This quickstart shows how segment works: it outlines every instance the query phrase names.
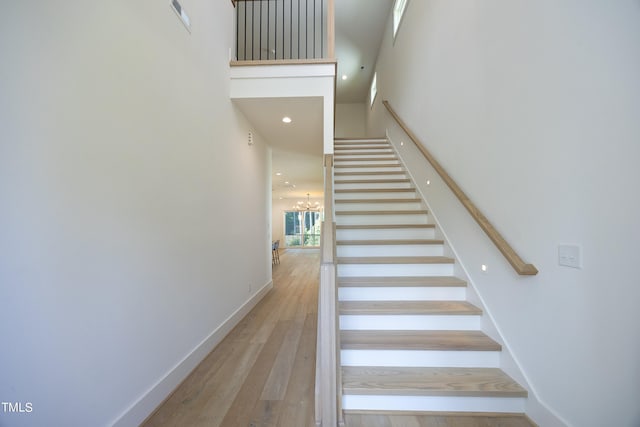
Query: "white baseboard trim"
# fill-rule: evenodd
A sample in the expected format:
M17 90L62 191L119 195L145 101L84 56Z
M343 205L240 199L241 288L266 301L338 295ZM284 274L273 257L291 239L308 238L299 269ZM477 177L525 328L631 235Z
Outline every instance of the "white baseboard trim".
M231 315L217 328L169 371L166 375L156 382L153 386L128 408L111 424L115 427L131 427L138 426L155 411L158 406L162 403L198 365L274 286L271 280L259 290Z

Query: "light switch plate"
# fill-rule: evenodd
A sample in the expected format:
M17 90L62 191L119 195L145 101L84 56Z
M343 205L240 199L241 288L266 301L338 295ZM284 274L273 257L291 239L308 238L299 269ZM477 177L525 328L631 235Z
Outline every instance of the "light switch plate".
M575 245L558 245L558 262L560 266L563 266L575 268L582 268L581 262L580 247Z

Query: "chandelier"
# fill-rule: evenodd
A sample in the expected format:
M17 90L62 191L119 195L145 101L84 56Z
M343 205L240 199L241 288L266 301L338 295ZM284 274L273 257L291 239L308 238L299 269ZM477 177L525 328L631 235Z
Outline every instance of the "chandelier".
M305 211L319 211L320 209L320 203L316 201L313 205L310 201L310 193L307 193L307 202L302 201L298 201L296 205L294 205L293 209L300 212Z

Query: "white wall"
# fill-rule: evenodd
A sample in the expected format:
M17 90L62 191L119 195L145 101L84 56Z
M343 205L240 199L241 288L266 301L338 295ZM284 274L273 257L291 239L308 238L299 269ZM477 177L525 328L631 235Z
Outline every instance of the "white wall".
M637 1L559 1L515 2L509 0L454 2L443 0L411 1L394 45L388 27L378 60L378 98L367 120L369 134L378 134L390 126L381 100L388 99L400 115L518 252L541 271L536 277L518 278L487 239L463 233L469 228L462 206L446 202L437 188L427 195L435 212L539 400L550 412L532 403L527 411L543 426L551 425L553 416L573 426L640 426L640 409L636 401L640 395L640 320L636 306L640 298L640 280L635 268L638 253L640 205L640 168L636 165L640 155L640 6ZM582 248L583 269L574 269L557 266L557 245L576 244ZM478 273L482 262L490 265L488 274Z
M64 425L73 426L130 425L136 425L168 394L220 336L214 333L231 315L270 282L270 177L268 152L263 140L250 147L245 142L248 124L229 102L228 52L233 40L232 2L181 1L192 19L193 31L188 33L170 7L170 1L104 2L44 2L30 0L5 4L0 20L0 201L0 402L32 402L32 413L10 414L0 412L0 426Z
M365 103L347 103L345 104L336 104L335 131L335 137L361 137L365 136Z

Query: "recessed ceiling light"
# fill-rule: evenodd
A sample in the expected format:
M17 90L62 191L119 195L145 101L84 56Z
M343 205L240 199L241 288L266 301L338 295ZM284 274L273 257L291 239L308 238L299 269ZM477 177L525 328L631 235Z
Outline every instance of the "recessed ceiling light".
M282 122L287 123L287 124L292 122L292 119L290 117L286 116L282 118Z
M274 175L279 176L281 176L283 174L279 172L275 172L277 173Z
M342 75L342 80L347 80L348 76L345 74Z
M289 184L289 181L285 181L285 184Z

